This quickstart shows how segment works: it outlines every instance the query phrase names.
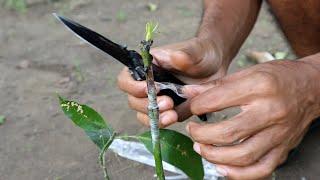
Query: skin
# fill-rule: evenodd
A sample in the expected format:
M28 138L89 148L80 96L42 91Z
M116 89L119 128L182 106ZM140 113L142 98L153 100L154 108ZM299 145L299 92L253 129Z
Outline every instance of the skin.
M190 98L186 102L177 107L173 107L173 102L168 96L158 96L160 111L160 123L162 127L184 120L190 116L217 111L236 106L241 108L241 113L226 121L215 123L200 123L189 122L186 129L195 142L194 150L207 160L216 164L220 173L231 179L261 179L269 176L277 166L285 161L289 151L299 144L311 123L315 118L320 116L320 52L320 37L318 30L320 26L320 4L318 0L299 0L289 3L285 0L272 0L268 1L284 32L299 58L297 61L282 60L259 64L233 74L225 76L228 66L252 28L259 10L261 2L257 0L228 0L220 1L204 0L204 15L197 36L189 40L179 43L157 48L152 51L155 61L158 65L171 71L179 78L188 84L182 91ZM138 120L148 126L146 91L146 82L138 82L133 80L125 68L119 75L118 82L120 89L127 93L130 107L137 111Z

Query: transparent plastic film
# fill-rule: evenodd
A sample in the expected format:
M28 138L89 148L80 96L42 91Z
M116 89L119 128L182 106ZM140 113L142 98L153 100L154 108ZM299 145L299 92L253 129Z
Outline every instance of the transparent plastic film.
M115 139L111 145L110 148L113 152L124 158L128 159L145 164L151 166L155 166L153 157L151 153L146 149L144 145L138 142L129 141L125 141L120 139ZM219 177L223 177L216 171L215 165L203 159L202 158L204 169L205 175L204 179L207 180L218 180ZM164 170L173 173L177 175L170 176L166 176L166 180L184 180L189 178L182 172L182 171L175 167L165 162L163 162L163 166Z

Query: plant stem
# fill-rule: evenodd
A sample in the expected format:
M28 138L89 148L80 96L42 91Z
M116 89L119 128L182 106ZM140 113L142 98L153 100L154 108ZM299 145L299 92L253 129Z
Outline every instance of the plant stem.
M152 65L152 57L149 52L152 44L152 39L150 39L146 38L146 40L141 42L141 53L143 60L145 68L148 94L148 99L149 103L148 108L148 113L150 124L153 149L153 153L155 161L155 166L157 177L158 180L163 180L165 179L162 162L161 151L160 139L159 128L159 108L157 103L157 99L156 88L155 86Z
M105 153L106 151L113 141L113 138L114 140L116 134L114 133L113 133L109 140L107 142L103 147L99 155L99 161L100 165L103 170L104 174L104 179L106 180L110 180L110 176L109 178L108 173L106 166L105 159Z

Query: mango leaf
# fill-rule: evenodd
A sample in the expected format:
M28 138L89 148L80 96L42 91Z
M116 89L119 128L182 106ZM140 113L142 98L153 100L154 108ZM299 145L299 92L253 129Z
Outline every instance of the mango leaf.
M190 179L195 180L203 180L204 173L201 156L193 150L193 144L192 140L188 137L182 134L172 130L166 129L160 129L161 149L162 156L162 160L178 168L184 172ZM150 131L148 131L139 135L138 138L146 147L151 153L153 152L152 147L151 135Z
M112 128L106 123L100 114L90 107L86 105L83 105L73 101L70 101L66 100L59 96L60 105L65 115L75 123L78 127L82 128L92 141L102 150L105 144L110 140L112 141L114 132Z

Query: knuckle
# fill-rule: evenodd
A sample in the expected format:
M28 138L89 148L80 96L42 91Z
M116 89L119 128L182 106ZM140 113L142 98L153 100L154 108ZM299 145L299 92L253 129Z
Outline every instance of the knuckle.
M210 82L210 85L214 87L223 85L224 84L224 80L221 78L214 80Z
M201 151L201 155L202 157L210 162L215 163L215 159L213 155L210 150L206 148L202 148Z
M269 165L264 165L266 166L262 166L264 167L259 170L261 170L260 173L260 177L263 178L267 177L271 175L274 169Z
M277 85L277 78L271 73L263 71L258 71L255 75L255 76L258 80L259 84L257 87L258 88L263 92L275 93Z
M127 78L126 73L125 74L126 69L124 69L126 68L122 69L120 73L118 74L117 79L117 84L121 90Z
M124 91L123 82L122 77L119 75L117 78L117 85L120 90Z
M136 115L139 122L145 126L149 127L149 124L145 117L145 114L139 113L139 111Z
M172 99L168 96L160 96L159 98L159 102L162 101L164 101L166 105L169 109L172 109L174 107L174 103Z
M201 141L202 139L201 138L201 134L202 134L200 129L198 128L193 127L191 128L190 129L190 133L192 137L195 141Z
M236 160L237 164L237 165L244 166L246 166L252 164L256 161L256 159L253 152L246 150L245 149L244 153L240 154L240 157L239 155L237 162Z
M138 112L137 114L136 112L136 116L139 121L143 120L142 119L142 114Z
M135 107L134 98L133 96L128 95L128 106L132 109Z
M190 133L191 137L195 140L193 141L202 142L206 139L204 134L202 128L191 126L190 129Z
M276 120L285 118L286 117L287 117L290 112L290 111L287 105L283 104L279 104L278 106L277 104L277 109L273 112L273 116L277 119Z
M221 133L220 136L220 138L223 143L230 144L234 143L237 139L237 131L233 128L227 127L229 128L224 128Z

